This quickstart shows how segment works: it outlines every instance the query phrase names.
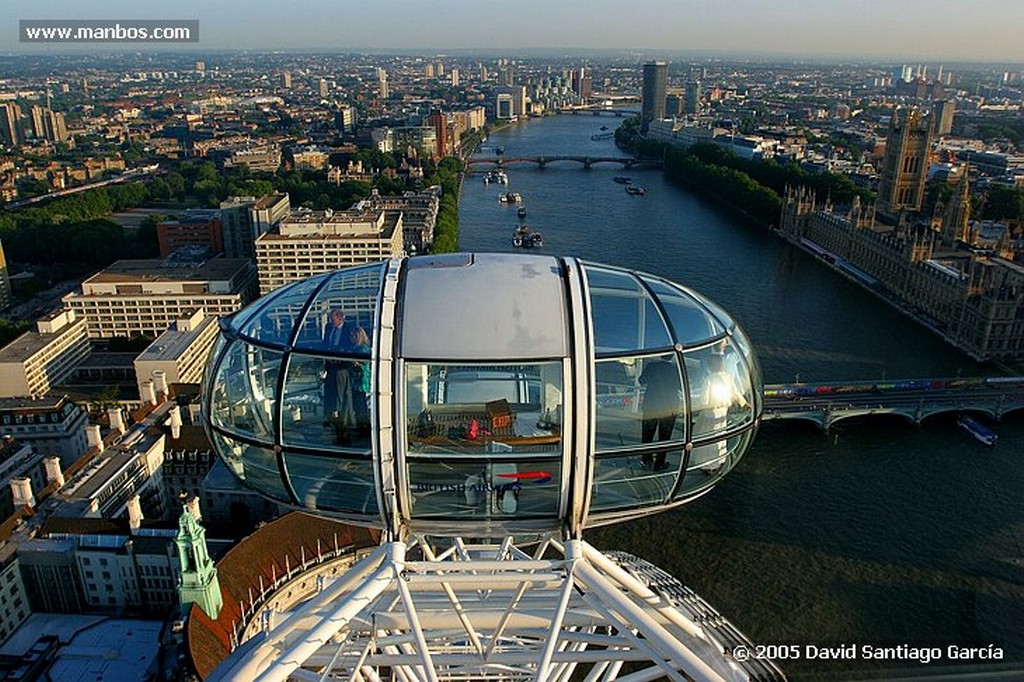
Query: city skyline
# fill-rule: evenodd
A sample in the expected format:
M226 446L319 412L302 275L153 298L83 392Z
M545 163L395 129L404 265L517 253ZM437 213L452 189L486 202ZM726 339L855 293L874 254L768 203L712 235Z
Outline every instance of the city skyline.
M905 59L1024 63L1024 43L1013 17L1022 14L1015 0L985 0L968 4L951 1L887 3L877 0L854 3L825 2L809 6L788 0L773 3L770 12L754 0L715 4L697 0L647 0L626 6L606 0L587 3L522 1L513 6L498 7L464 0L447 0L441 5L407 1L355 4L318 0L290 6L266 0L222 0L212 3L184 0L171 6L161 4L141 5L123 0L106 0L101 4L81 4L61 1L29 6L2 0L0 52L41 54L80 51L153 51L158 48L178 51L261 50L436 50L600 50L641 51L646 56L677 53L878 60ZM155 43L78 45L31 45L17 41L19 19L167 19L200 21L200 42L158 47Z

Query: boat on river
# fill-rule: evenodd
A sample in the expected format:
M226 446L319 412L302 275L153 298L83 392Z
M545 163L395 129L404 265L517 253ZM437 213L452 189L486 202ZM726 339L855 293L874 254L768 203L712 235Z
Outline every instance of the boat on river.
M489 184L494 183L503 185L508 184L508 175L502 170L498 169L496 170L492 170L484 175L483 180L484 184Z
M631 177L625 176L613 176L613 181L619 184L625 185L629 185L632 181Z
M960 416L958 420L958 425L969 433L981 443L991 446L995 444L998 439L998 435L991 429L978 420L966 414Z
M543 246L543 239L541 233L534 231L526 224L517 226L513 231L512 238L512 246L520 248L538 248Z
M629 194L633 196L643 196L646 194L646 190L642 187L635 185L629 185L625 187L625 191Z
M512 192L508 192L502 194L498 196L499 202L509 204L518 204L522 202L522 196L518 193Z
M522 219L526 217L526 210L525 206L520 205L517 210L517 218Z

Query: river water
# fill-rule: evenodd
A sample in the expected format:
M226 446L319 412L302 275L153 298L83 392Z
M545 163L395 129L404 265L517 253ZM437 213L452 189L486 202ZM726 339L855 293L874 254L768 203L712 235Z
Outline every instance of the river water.
M918 428L895 418L840 423L828 434L797 424L766 424L739 466L711 493L682 509L587 533L588 540L601 547L623 549L654 562L692 587L759 644L797 644L795 657L780 662L792 679L808 679L882 668L926 675L970 665L1024 664L1024 418L1016 415L998 425L1000 440L993 449L977 444L948 417L936 417ZM576 162L557 162L544 167L509 165L509 186L484 185L478 172L467 176L460 202L460 249L467 251L510 251L516 209L497 202L499 192L521 192L530 226L544 234L543 253L571 256L660 274L703 293L729 311L752 337L769 383L969 376L991 372L780 238L743 222L664 179L661 171L599 164L586 171ZM609 117L562 116L524 122L494 133L477 155L490 156L502 145L506 159L532 155L623 156L611 140L590 140L602 125L614 128L619 120ZM910 649L895 650L887 661L867 660L861 646L940 646L942 656L927 664L897 658ZM830 662L811 658L815 647L857 644L855 658ZM948 647L988 647L1004 656L1000 661L954 659ZM625 174L647 189L646 197L632 197L611 179Z

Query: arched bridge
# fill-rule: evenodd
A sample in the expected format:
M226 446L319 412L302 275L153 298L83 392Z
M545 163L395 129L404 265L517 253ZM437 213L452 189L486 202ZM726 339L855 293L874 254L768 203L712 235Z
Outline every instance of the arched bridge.
M589 168L596 164L608 163L613 164L618 164L627 169L639 166L645 166L659 168L663 167L662 161L658 160L638 159L630 157L555 155L531 156L509 157L500 156L486 157L474 157L467 160L467 167L472 170L474 166L486 169L507 167L513 165L532 164L542 168L552 163L561 162L573 162L581 164L585 168Z
M626 117L638 116L641 112L637 110L614 108L606 107L602 105L600 106L576 107L559 109L558 114L579 115L591 115L595 116L608 115L621 118Z
M1014 410L1024 410L1024 377L989 377L984 378L927 379L886 382L848 382L840 384L774 384L765 386L765 412L762 420L800 419L813 422L826 431L834 424L846 418L874 415L898 415L917 425L930 416L946 413L974 412L998 420Z

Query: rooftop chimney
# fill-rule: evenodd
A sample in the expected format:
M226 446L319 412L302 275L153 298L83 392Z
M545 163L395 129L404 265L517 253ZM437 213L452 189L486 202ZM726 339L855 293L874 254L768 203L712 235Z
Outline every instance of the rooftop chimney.
M17 509L27 505L35 507L36 503L32 489L32 484L30 479L26 477L19 477L17 478L12 478L10 482L12 494L13 505Z
M154 370L152 373L154 388L158 397L162 396L165 399L169 396L169 389L165 371L161 370Z
M65 482L61 467L60 458L56 456L48 456L43 461L47 480L51 482L56 482L58 488L62 487Z
M120 407L112 407L107 410L111 430L116 430L123 434L125 431L124 423Z
M176 440L180 437L180 431L182 424L181 411L179 405L174 405L169 412L169 426L170 424L172 438Z
M88 424L86 427L86 431L87 443L90 448L97 448L102 449L102 439L100 426L95 424Z
M140 498L138 494L134 494L129 499L127 503L127 508L129 527L132 531L137 530L140 526L143 519L143 515L141 507Z
M140 397L142 402L155 406L157 402L156 392L154 387L154 383L152 379L148 379L140 385Z

